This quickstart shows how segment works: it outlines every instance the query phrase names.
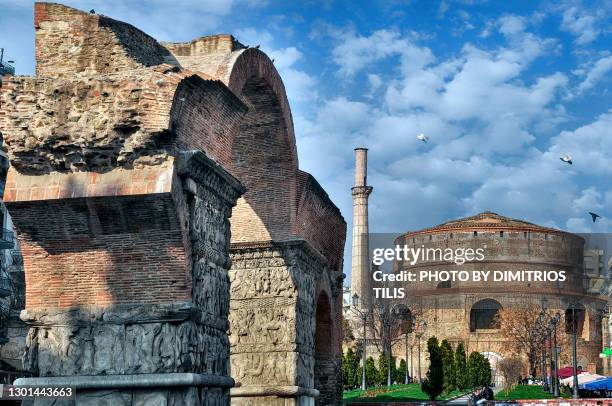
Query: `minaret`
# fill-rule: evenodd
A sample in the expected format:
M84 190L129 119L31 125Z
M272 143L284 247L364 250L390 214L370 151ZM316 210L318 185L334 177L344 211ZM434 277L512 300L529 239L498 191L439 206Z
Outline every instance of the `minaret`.
M369 196L373 189L371 186L367 186L367 148L355 148L356 165L355 170L355 183L352 189L353 205L352 257L351 286L351 298L356 292L360 298L360 306L363 308L369 307L371 294L371 278L369 266L370 261L369 250L368 202Z

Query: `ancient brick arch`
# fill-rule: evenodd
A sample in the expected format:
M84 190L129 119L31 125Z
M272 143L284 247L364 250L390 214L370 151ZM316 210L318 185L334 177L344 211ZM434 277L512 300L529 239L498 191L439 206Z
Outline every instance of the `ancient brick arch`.
M255 78L266 82L270 89L276 97L285 125L284 131L289 145L289 150L290 156L285 158L294 164L294 168L297 172L298 166L298 161L292 115L282 80L271 60L262 52L256 49L251 48L243 50L237 52L230 60L231 69L226 70L230 74L222 79L235 94L241 95L247 83Z
M246 112L225 136L223 148L216 148L215 157L246 186L247 190L232 212L232 252L230 322L230 336L232 376L242 385L232 390L233 404L267 405L283 398L295 398L297 402L311 402L316 393L314 344L316 300L319 286L326 285L330 304L329 311L334 320L330 344L334 358L339 357L341 336L339 318L341 313L342 253L346 226L340 214L325 192L312 176L299 170L292 117L282 81L271 60L261 50L243 47L230 36L213 36L198 39L186 44L165 44L181 65L218 79L225 83L245 106ZM328 362L326 372L332 375L322 404L336 403L339 398L337 375L340 371L340 363ZM270 338L265 343L261 341L262 334Z
M245 242L263 240L282 240L292 237L293 224L296 218L296 179L298 167L291 115L278 74L274 75L270 74L271 64L267 57L257 50L247 50L242 52L235 64L230 77L230 88L235 85L237 94L246 106L248 110L232 140L231 147L232 154L228 169L247 186L247 191L236 207L232 219L233 229L232 242Z
M4 78L0 96L0 130L6 137L12 166L4 195L23 246L27 296L25 321L32 324L28 339L28 366L59 386L78 376L84 400L109 395L113 402L171 402L217 406L228 404L232 378L240 384L231 390L232 405L312 405L319 394L315 381L315 322L319 292L325 288L331 330L330 353L336 357L340 349L342 262L346 223L317 180L299 169L291 113L282 81L271 60L260 50L247 48L228 35L205 37L183 44L162 44L128 24L56 4L36 3L37 77ZM319 403L336 405L339 393L325 392ZM338 376L340 363L328 363L329 376ZM70 334L62 327L68 324L78 326ZM151 386L162 388L155 391L142 389ZM61 354L68 346L76 351ZM43 214L51 220L38 221Z
M339 321L334 319L332 311L332 304L330 300L330 296L324 289L318 293L315 314L315 350L314 381L315 387L319 390L320 396L317 400L317 405L324 405L333 404L342 387L341 378L338 373L338 352L334 345L337 338L333 336L338 332L336 325Z

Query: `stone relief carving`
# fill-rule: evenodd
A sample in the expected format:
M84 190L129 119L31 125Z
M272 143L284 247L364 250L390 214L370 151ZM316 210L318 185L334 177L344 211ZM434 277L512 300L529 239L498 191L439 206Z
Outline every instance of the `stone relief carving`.
M257 248L233 248L231 252L232 268L229 273L231 285L230 322L231 366L232 377L244 385L297 385L313 389L314 351L314 320L316 279L325 269L324 260L311 251L310 247L304 242L287 243L277 243Z

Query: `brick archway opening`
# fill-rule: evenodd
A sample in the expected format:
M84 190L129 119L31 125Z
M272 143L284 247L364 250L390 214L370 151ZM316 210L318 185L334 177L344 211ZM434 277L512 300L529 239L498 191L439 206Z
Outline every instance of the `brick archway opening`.
M499 321L497 317L498 312L503 308L500 303L493 299L484 299L475 303L470 310L470 332L475 332L479 330L490 330L499 328Z
M293 158L293 145L288 134L287 125L279 98L265 78L255 76L251 76L246 81L239 96L248 109L231 144L231 153L230 172L241 181L247 190L232 214L232 242L243 242L289 239L295 211L295 178L297 165Z
M320 395L317 401L317 405L325 405L333 403L336 387L336 383L333 378L335 375L335 360L332 347L333 339L332 335L333 329L333 323L331 315L331 307L328 295L322 291L317 298L316 311L315 337L315 354L314 377L315 388L320 391Z

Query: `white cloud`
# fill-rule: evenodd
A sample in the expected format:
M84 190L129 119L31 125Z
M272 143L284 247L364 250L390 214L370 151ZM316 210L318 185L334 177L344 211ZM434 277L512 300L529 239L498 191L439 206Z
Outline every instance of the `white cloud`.
M421 67L431 62L432 54L428 49L415 47L410 40L402 37L399 32L390 30L379 30L374 32L369 36L358 35L354 30L331 30L337 42L336 46L332 49L332 60L340 67L339 74L346 78L350 78L373 63L392 56L402 55L402 66L408 70Z
M512 15L508 15L500 18L498 22L499 26L499 31L504 35L510 36L518 34L524 32L525 28L525 18L520 16Z
M610 111L600 116L593 122L578 128L573 131L563 131L557 136L551 139L551 145L547 153L549 159L553 160L568 152L573 158L572 170L585 174L596 176L608 176L608 181L612 183L612 160L609 155L612 150L612 109Z
M563 11L562 18L561 29L571 33L576 36L576 44L581 45L589 43L595 40L600 35L601 31L597 25L598 23L598 19L596 15L578 7L579 6L572 6Z
M579 94L591 89L607 76L607 74L612 71L612 54L598 59L588 71L583 81L579 85L577 90Z
M374 74L368 74L367 79L368 77L368 81L370 88L370 92L372 93L379 89L382 85L383 83L382 79L380 75Z

